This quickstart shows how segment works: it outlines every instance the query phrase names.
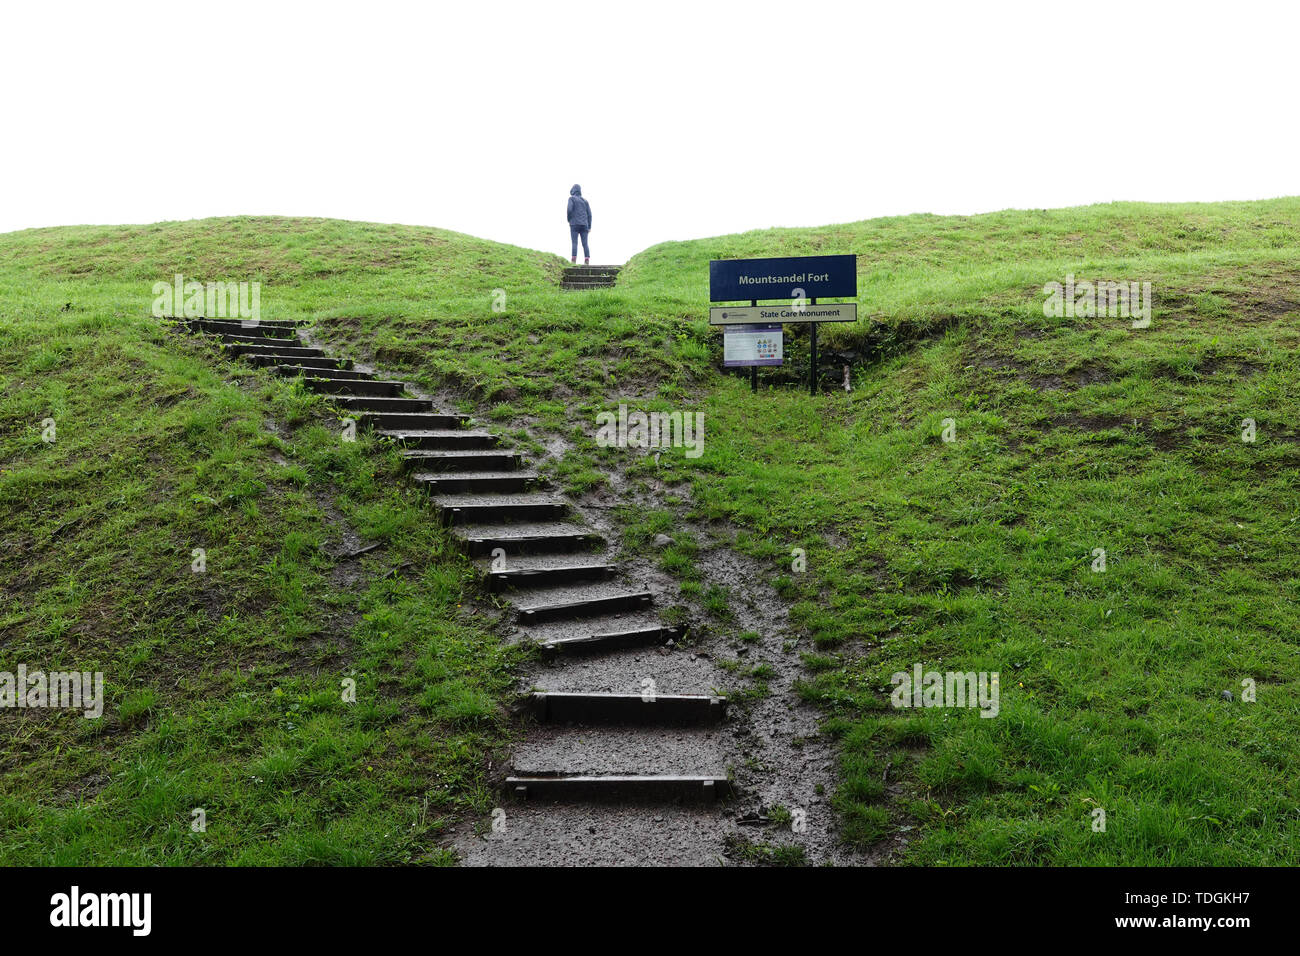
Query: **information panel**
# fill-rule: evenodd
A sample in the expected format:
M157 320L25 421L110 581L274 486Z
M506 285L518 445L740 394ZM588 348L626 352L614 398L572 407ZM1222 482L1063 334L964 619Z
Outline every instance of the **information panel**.
M724 331L724 367L767 366L780 366L783 362L783 333L781 324L729 325Z

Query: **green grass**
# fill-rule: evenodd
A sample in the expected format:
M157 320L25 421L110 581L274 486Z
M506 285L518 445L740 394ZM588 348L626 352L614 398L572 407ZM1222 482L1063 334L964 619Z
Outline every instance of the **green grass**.
M840 753L841 783L833 797L844 839L862 848L903 833L903 862L958 864L1295 864L1299 833L1296 503L1300 200L1251 203L1107 206L962 217L919 216L667 243L633 257L612 291L558 293L559 258L434 230L316 220L250 219L29 231L0 237L0 541L0 670L19 660L105 670L111 703L105 721L16 718L0 766L0 860L58 862L446 862L437 835L453 815L487 808L486 753L503 742L501 710L513 663L475 619L463 614L464 569L377 447L339 444L321 404L288 384L214 362L201 342L167 334L148 315L155 280L261 280L264 317L313 319L321 339L456 400L504 430L566 450L545 464L570 491L599 493L615 467L630 485L621 517L629 549L653 555L720 627L732 609L698 574L705 533L722 535L769 568L766 584L789 603L805 672L798 695L824 709ZM797 383L802 345L787 343L792 367L759 393L717 370L720 337L705 324L709 258L847 252L859 254L860 323L824 330L827 347L861 354L853 391L809 396ZM889 708L890 674L916 665L1001 672L1001 714ZM596 447L594 414L618 405L705 413L704 456ZM1153 283L1154 325L1139 331L1114 318L1044 318L1042 286L1070 275ZM338 579L331 509L387 546L361 562L375 572L354 583ZM679 510L640 507L652 487L691 495ZM188 563L197 540L209 547L209 572L197 583ZM357 672L358 705L337 702L343 672ZM204 806L211 822L204 838L189 832L189 811ZM40 442L42 418L58 421L58 443ZM1240 701L1242 679L1257 681L1258 701ZM1257 441L1241 441L1241 419L1256 419ZM1106 809L1107 832L1092 832L1094 808ZM1092 571L1094 548L1107 550L1107 571Z
M741 836L729 836L726 842L727 854L738 861L761 866L797 867L806 865L805 851L801 846L789 844L775 844L759 841L751 841Z

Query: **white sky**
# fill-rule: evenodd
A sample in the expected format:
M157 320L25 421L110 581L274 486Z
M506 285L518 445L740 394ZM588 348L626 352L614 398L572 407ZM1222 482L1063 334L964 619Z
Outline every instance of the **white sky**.
M1011 207L1052 207L1122 199L1159 201L1263 198L1300 193L1297 49L1300 3L1082 3L756 2L384 3L29 3L7 0L0 7L0 184L0 231L75 223L134 223L240 214L304 215L434 225L567 255L564 207L570 185L578 181L594 207L593 261L618 262L656 242L780 225L815 225L914 212L969 213Z

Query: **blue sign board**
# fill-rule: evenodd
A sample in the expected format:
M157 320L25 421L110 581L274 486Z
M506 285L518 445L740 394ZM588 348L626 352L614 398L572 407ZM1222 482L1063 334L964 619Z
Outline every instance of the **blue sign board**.
M714 260L710 262L710 300L716 302L734 302L752 300L794 299L798 294L808 299L850 297L857 296L856 255L843 255L750 259Z

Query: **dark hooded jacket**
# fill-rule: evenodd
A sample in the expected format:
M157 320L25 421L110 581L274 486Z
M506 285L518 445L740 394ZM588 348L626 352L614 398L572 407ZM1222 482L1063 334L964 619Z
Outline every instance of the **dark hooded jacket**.
M582 197L580 186L576 184L571 189L567 209L567 218L570 225L590 228L592 224L592 216L590 206L586 199Z

